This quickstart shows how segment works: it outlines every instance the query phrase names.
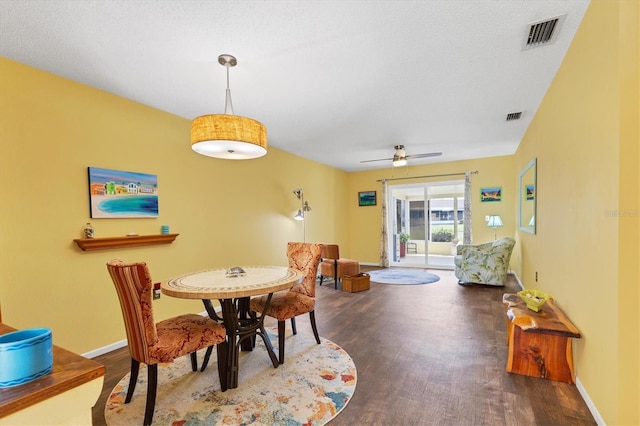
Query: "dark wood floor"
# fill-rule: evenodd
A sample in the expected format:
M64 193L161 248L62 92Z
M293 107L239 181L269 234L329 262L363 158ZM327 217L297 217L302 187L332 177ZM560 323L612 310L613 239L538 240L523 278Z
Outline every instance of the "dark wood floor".
M338 344L348 352L355 362L358 376L355 394L343 411L332 421L332 425L592 425L596 423L574 385L511 374L505 371L507 354L505 312L501 301L503 293L519 291L514 279L510 279L505 287L459 286L452 271L432 270L442 279L434 284L403 286L372 283L369 291L354 293L335 291L331 282L317 288L316 317L320 335ZM94 425L104 425L104 406L110 391L129 370L128 350L124 348L94 359L105 365L107 370L103 391L93 411ZM307 315L297 319L298 331L311 333ZM269 321L268 326L275 326L275 321Z

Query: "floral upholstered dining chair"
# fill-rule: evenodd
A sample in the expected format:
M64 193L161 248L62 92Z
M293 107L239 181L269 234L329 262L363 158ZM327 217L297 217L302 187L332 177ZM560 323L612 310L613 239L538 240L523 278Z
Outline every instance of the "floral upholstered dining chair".
M322 244L290 242L287 245L287 255L290 268L294 268L303 272L302 282L294 286L289 290L273 294L269 307L265 310L266 301L268 296L253 297L250 302L250 311L255 312L260 312L274 318L278 321L278 333L279 363L283 365L285 349L285 321L291 318L292 331L295 336L296 330L295 317L309 312L312 329L317 343L321 344L315 321L315 291L316 275L322 252Z
M157 384L158 364L173 362L176 358L190 354L193 371L197 371L196 351L213 346L226 340L226 332L224 327L211 319L195 314L187 314L174 317L155 323L154 319L152 298L153 284L146 262L126 263L116 259L107 263L107 267L116 289L120 301L131 359L131 373L125 403L129 403L133 395L141 362L147 365L148 373L148 383L144 425L151 425L155 406Z
M458 279L460 284L472 283L499 286L504 286L509 267L509 263L512 251L515 245L515 239L509 237L505 237L492 242L475 245L457 245L457 254L454 258L455 270L455 275Z

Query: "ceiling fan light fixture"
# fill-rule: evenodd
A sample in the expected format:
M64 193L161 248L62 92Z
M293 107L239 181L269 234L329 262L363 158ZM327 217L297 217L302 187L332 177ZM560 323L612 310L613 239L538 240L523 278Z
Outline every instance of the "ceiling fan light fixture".
M393 167L399 167L407 165L407 162L406 158L402 157L403 158L394 158L393 163Z
M232 105L229 84L229 68L237 64L236 58L230 55L220 55L217 62L226 67L227 75L225 114L210 114L197 117L191 122L191 146L194 151L202 155L216 158L237 160L258 158L264 156L267 152L267 134L265 126L261 123L250 118L234 115Z
M391 158L383 158L371 160L364 160L359 163L364 163L382 161L387 161L391 160L393 167L398 167L407 165L408 159L421 158L425 158L441 156L443 152L435 152L418 154L410 155L406 155L406 153L404 145L395 145L395 155Z
M407 162L405 149L404 145L396 145L394 147L396 151L395 153L392 161L393 167L399 167L407 165Z

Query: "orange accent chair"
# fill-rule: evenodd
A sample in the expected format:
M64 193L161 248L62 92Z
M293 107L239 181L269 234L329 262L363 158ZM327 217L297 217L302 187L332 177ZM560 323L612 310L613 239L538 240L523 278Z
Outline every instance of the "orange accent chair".
M278 331L279 363L283 365L285 348L285 320L291 319L293 335L297 334L295 321L295 317L309 312L312 329L317 343L321 344L315 321L315 287L317 271L322 253L322 244L289 242L287 246L287 255L290 268L294 268L303 272L303 277L301 283L295 285L288 291L274 293L267 310L264 309L268 295L256 297L250 300L250 311L254 314L260 312L274 318L278 321Z
M344 258L340 258L339 247L338 245L324 245L322 257L322 261L320 265L320 285L322 285L324 277L332 277L334 281L334 286L337 290L337 284L344 275L355 276L360 273L359 261Z
M116 259L107 263L107 267L116 289L122 310L131 360L131 374L125 403L130 403L135 389L140 362L147 364L148 374L147 398L144 421L144 426L152 424L156 398L158 363L172 363L176 358L190 354L193 371L197 371L196 351L213 346L225 341L226 332L224 327L211 319L195 314L187 314L174 317L155 323L152 303L153 283L146 263L142 262L126 264L120 260ZM218 357L223 356L224 351L218 345Z

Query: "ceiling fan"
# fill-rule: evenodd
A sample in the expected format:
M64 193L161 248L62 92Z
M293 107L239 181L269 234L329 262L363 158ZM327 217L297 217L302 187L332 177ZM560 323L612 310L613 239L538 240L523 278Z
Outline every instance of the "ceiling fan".
M437 152L418 154L410 155L406 155L404 145L397 145L394 147L396 151L392 158L387 158L371 160L364 160L359 163L373 162L378 161L387 161L391 160L394 167L397 167L406 165L408 159L412 159L434 157L441 156L443 152Z

